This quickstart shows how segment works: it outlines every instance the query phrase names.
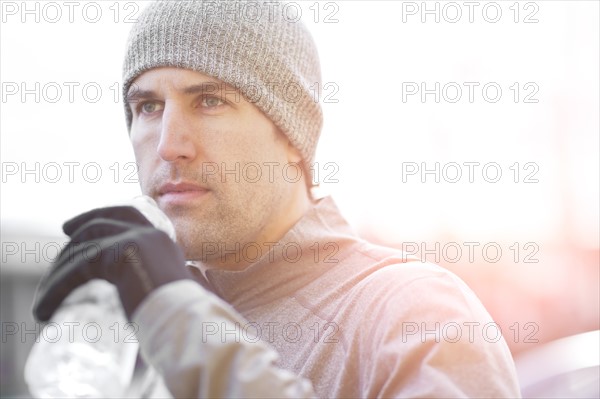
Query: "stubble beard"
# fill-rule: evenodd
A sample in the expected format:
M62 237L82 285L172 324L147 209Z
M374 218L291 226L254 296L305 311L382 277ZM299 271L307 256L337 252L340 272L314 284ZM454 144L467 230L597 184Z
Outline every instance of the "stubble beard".
M282 197L272 190L276 187L247 187L238 184L228 187L228 194L221 191L211 190L208 195L212 196L200 206L186 209L175 209L168 215L173 222L177 233L177 241L182 247L188 260L200 261L208 266L230 269L236 269L236 263L244 264L250 259L245 259L243 250L245 246L257 244L262 247L262 233L273 211ZM237 255L232 253L238 248L243 251Z

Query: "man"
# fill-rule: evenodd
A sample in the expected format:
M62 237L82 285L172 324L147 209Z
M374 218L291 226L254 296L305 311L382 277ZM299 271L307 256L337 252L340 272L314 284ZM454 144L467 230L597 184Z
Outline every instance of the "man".
M458 278L440 267L405 257L401 252L367 243L354 234L330 198L312 198L310 169L322 123L321 110L309 89L321 80L316 48L304 26L283 14L281 4L270 2L165 2L150 4L131 32L125 61L124 86L127 119L143 192L154 199L175 225L177 245L132 208L118 207L93 210L66 223L64 229L74 243L94 242L103 250L98 260L88 261L82 253L65 251L41 283L34 310L38 319L48 319L69 291L93 278L102 278L116 284L127 316L137 325L143 359L158 371L170 394L177 397L518 397L519 393L510 353L502 337L481 330L493 322L474 294Z

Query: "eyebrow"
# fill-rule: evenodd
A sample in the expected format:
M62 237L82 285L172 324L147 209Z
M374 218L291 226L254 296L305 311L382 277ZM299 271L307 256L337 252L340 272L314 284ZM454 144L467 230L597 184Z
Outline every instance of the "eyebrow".
M156 92L149 90L141 90L133 88L127 93L126 100L127 103L136 102L141 99L156 98L157 96Z
M186 95L193 95L201 93L216 94L220 91L226 90L226 92L235 92L238 90L226 83L214 81L208 81L188 86L181 90L182 93ZM141 90L136 88L133 84L130 90L126 97L126 103L135 102L144 99L150 99L159 97L156 91L150 90Z

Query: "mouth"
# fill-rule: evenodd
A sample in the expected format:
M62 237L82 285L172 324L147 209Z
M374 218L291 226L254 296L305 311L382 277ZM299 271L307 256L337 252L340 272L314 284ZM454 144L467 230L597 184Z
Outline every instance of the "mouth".
M206 188L193 183L181 182L177 183L168 183L161 186L158 192L158 196L157 201L161 207L165 207L183 205L187 205L192 203L196 203L203 199L210 191Z

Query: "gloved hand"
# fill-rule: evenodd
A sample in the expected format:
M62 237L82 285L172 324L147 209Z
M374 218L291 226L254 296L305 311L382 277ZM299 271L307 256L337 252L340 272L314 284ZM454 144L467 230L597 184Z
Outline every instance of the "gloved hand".
M156 229L136 208L129 206L118 206L92 210L67 221L63 226L63 231L72 239L61 252L38 286L33 308L34 317L41 321L47 321L72 290L94 278L104 279L116 285L126 313L129 319L137 307L148 294L159 286L181 279L194 279L185 266L185 258L181 249L163 231Z

